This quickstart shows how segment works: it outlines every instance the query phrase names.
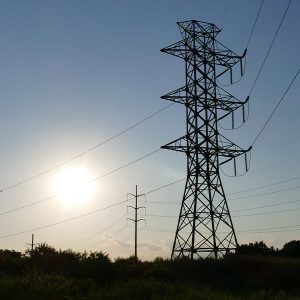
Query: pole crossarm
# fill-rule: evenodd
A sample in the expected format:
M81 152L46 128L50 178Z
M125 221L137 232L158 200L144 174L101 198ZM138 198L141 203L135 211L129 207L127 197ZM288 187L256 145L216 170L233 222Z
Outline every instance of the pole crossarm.
M137 219L137 220L130 218L128 218L126 219L132 221L136 223L140 221L145 221L147 220L143 218L141 219Z
M246 50L242 55L238 55L215 39L220 30L215 24L191 20L177 23L183 39L166 47L160 51L184 59L185 69L185 85L166 94L160 98L185 105L186 117L186 134L161 147L161 148L185 153L187 161L187 175L185 188L180 210L172 251L172 258L187 257L193 259L204 255L216 258L220 257L236 248L238 244L228 206L220 175L220 166L231 161L234 163L234 175L237 175L236 162L239 157L245 156L246 172L248 169L247 154L251 149L244 150L219 133L219 122L231 116L231 129L236 128L237 113L241 112L241 123L244 124L246 120L245 107L249 101L249 97L241 101L217 85L217 79L226 73L230 74L230 82L233 83L233 75L236 71L235 65L240 66L239 75L243 76L243 66Z

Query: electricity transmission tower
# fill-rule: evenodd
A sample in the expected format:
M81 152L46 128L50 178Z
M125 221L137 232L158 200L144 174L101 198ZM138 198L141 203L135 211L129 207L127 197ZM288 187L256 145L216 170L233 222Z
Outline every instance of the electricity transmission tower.
M216 258L220 257L236 248L238 244L220 176L221 165L232 161L234 175L237 175L237 163L241 158L247 172L248 168L248 159L247 154L251 147L245 151L219 133L220 122L229 119L230 129L236 128L237 119L242 125L246 120L246 106L248 98L244 101L240 101L218 86L219 77L227 75L232 85L234 72L239 71L239 76L243 76L243 61L246 51L240 57L215 39L220 30L214 24L192 20L177 23L183 39L161 50L163 52L183 59L185 63L185 86L175 90L161 97L161 98L186 105L186 134L162 147L164 149L168 149L185 153L187 158L187 177L172 252L172 259L181 257L198 258L204 255Z

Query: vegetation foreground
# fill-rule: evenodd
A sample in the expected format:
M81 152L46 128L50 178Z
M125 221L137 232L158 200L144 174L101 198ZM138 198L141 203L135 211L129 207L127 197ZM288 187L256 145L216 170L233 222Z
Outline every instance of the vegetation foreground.
M19 252L7 250L0 250L0 299L53 300L73 300L120 299L241 299L300 299L300 259L298 255L289 255L267 247L262 242L241 247L236 255L229 255L220 260L204 259L193 261L184 259L175 261L166 260L158 258L151 262L135 262L133 257L127 258L119 258L112 262L107 254L101 252L81 253L70 250L62 251L51 247L46 244L40 244L32 253L28 252L24 255Z

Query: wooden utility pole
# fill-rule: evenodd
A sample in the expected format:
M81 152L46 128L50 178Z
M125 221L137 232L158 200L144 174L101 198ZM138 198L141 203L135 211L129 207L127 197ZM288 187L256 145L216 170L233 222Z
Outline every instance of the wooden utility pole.
M31 246L31 252L30 250L31 257L34 249L34 246L37 244L34 244L34 234L32 234L32 236L31 243L27 243L27 245Z
M145 220L144 218L140 219L138 219L138 209L144 208L146 207L138 207L138 198L142 196L146 196L143 194L138 195L138 188L136 184L136 190L135 194L127 194L133 196L135 199L135 206L126 206L132 208L135 210L135 217L134 219L130 218L127 219L130 220L134 222L135 224L135 251L134 258L135 256L135 261L136 263L138 259L137 252L137 223L140 221Z

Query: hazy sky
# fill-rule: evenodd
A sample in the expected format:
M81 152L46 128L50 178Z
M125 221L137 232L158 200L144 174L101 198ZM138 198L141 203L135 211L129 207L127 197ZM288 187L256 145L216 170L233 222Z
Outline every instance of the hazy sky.
M126 200L128 193L134 193L136 183L140 193L145 193L185 177L186 161L184 154L163 150L87 185L91 188L89 200L79 205L66 205L61 196L47 199L58 192L54 186L61 174L69 170L84 169L92 180L156 150L161 146L185 133L185 108L176 104L104 145L41 176L13 186L63 162L106 140L169 104L159 96L184 85L184 63L180 59L161 53L160 49L179 40L180 34L175 22L194 19L213 23L222 28L219 40L237 53L243 53L261 1L244 0L186 1L122 1L104 0L94 1L8 1L0 0L0 97L1 101L0 182L0 247L24 251L31 238L31 233L35 233L35 243L46 242L58 248L72 248L76 250L104 250L114 257L133 254L133 223L125 219L133 217L132 210L125 208L130 202L68 222L36 231L29 230L71 218ZM300 82L298 77L252 151L251 169L245 176L236 178L222 176L239 243L261 240L278 248L291 239L300 239L300 179L288 180L299 176ZM299 67L300 38L298 33L300 2L293 0L266 63L251 95L249 120L240 130L221 132L245 149L251 144L290 82ZM139 255L144 259L170 255L184 184L181 182L152 193L138 200L147 209L138 211L146 221L139 224ZM246 72L240 83L224 88L241 99L247 97L287 5L288 0L265 0L258 22L248 49ZM279 182L290 181L241 193L233 193ZM36 205L8 213L2 213L39 201ZM4 238L4 236L24 231L28 233ZM269 206L285 202L289 204ZM268 207L250 210L261 206Z

